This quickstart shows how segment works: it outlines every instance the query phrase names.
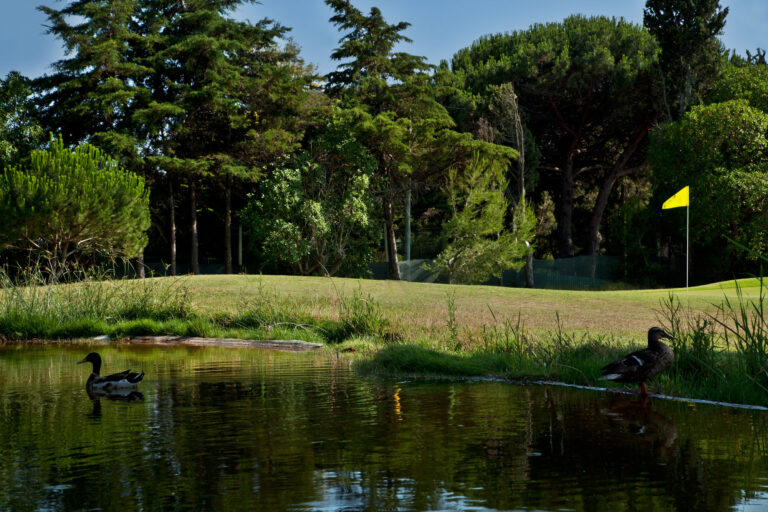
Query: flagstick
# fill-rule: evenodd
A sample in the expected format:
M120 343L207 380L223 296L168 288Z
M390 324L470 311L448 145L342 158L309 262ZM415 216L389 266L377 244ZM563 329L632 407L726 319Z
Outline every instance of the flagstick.
M688 203L686 206L686 293L688 293L689 279L689 209L690 207Z

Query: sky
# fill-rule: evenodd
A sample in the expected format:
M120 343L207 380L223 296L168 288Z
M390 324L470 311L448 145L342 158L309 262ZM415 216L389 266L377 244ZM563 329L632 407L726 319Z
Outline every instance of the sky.
M393 24L404 20L412 24L404 33L413 43L399 45L398 50L425 57L430 64L437 64L444 59L449 60L456 51L467 46L482 35L526 29L533 24L560 21L571 14L604 15L642 24L644 0L353 0L353 4L367 14L372 6L379 7L386 21ZM29 77L36 77L51 72L50 63L65 57L61 42L45 32L46 17L35 8L38 4L60 9L67 2L59 0L0 0L3 15L0 19L0 79L14 69ZM335 69L338 63L330 60L330 55L337 46L342 34L328 21L333 13L323 0L260 0L260 4L247 4L233 14L234 18L255 22L263 18L271 18L292 29L289 35L301 47L304 60L315 65L318 72L325 74ZM726 47L744 56L749 49L754 55L755 48L768 48L768 0L721 0L721 5L729 8L724 34L721 38Z

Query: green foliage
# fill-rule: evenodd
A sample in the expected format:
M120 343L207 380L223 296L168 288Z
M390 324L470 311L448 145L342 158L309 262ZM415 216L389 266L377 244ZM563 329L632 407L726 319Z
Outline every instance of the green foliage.
M724 69L707 96L707 103L718 103L736 99L746 100L750 106L768 114L768 66L747 66L741 67L729 66Z
M434 275L447 274L450 283L482 283L508 269L518 269L524 264L523 260L535 229L535 218L531 209L527 207L523 199L514 210L514 230L505 230L505 216L509 206L505 196L507 184L503 177L505 166L497 162L477 158L460 174L456 168L449 170L448 199L454 215L443 226L443 234L448 244L428 268Z
M49 150L34 150L27 166L17 166L5 169L0 179L0 214L7 224L0 237L0 248L14 247L27 249L45 258L50 263L53 276L61 272L73 255L89 252L98 252L111 256L135 257L147 243L146 231L149 226L149 193L143 178L124 170L111 158L93 146L85 144L72 150L65 148L61 138L52 139Z
M17 162L22 158L27 156L34 149L40 146L42 135L42 130L33 115L34 110L31 98L32 92L29 79L16 72L10 72L4 80L0 78L0 170L7 166Z
M335 14L329 20L341 30L349 30L340 41L340 47L334 50L331 55L332 60L350 60L339 65L338 70L328 74L327 81L331 92L335 95L348 88L361 92L364 101L379 101L375 97L378 93L387 91L386 80L393 79L399 81L406 81L416 73L426 71L431 67L424 62L424 57L417 57L404 52L394 52L394 47L399 43L412 41L400 33L411 25L405 21L393 25L385 21L379 8L372 7L367 17L348 0L326 0L326 4L332 8Z
M375 224L371 219L372 199L370 191L371 179L376 167L376 162L359 142L349 136L347 123L338 116L326 125L324 132L309 143L309 149L292 157L262 181L242 214L242 219L252 238L253 244L269 264L288 264L293 272L302 275L314 274L363 276L367 274L372 255L371 247L378 233Z
M453 124L445 108L436 101L431 81L425 72L430 68L422 58L403 52L394 52L395 43L410 41L400 33L408 27L407 23L388 24L383 18L379 9L374 7L367 16L353 6L349 0L325 0L335 13L331 20L339 29L348 31L332 55L335 60L349 59L339 65L339 69L327 76L326 90L330 95L340 98L356 120L355 133L377 160L377 168L373 185L381 200L386 233L390 276L395 279L400 279L397 255L395 228L395 204L404 191L413 188L414 182L423 182L436 167L432 165L432 154L444 146L443 132Z
M751 107L742 99L727 102L695 107L679 121L664 126L654 133L649 150L649 159L654 171L657 198L667 198L684 186L689 185L691 190L690 223L691 241L711 255L717 256L714 263L724 266L733 265L734 249L723 242L722 236L730 236L739 242L762 252L768 245L768 224L766 220L766 203L768 196L768 114Z
M768 142L765 137L768 130L768 114L751 107L743 99L693 108L681 121L663 126L654 135L649 155L655 172L664 177L677 175L682 179L720 167L731 169L741 168L753 163L764 161L768 156ZM677 180L674 186L683 181Z
M662 50L660 64L665 85L664 96L668 116L670 120L679 119L696 100L701 101L721 65L721 51L717 36L722 34L729 8L721 8L719 0L647 0L644 12L644 25L656 38Z
M757 296L745 295L739 283L735 281L736 297L732 298L726 295L721 303L717 304L715 312L708 314L697 314L685 311L679 298L671 294L661 301L661 316L669 332L676 338L672 343L675 354L675 362L669 373L673 380L690 388L704 390L711 398L740 403L763 403L768 389L768 324L765 319L766 284L762 278L758 281Z
M34 87L38 95L38 106L48 131L62 134L65 139L77 143L87 141L101 148L112 155L131 170L137 171L142 159L141 145L144 127L133 119L133 114L151 99L146 79L152 70L142 61L141 48L144 43L138 33L137 23L141 6L139 0L76 0L59 9L43 6L37 8L47 16L47 32L59 38L67 51L67 57L53 64L55 72L35 80Z
M454 108L470 107L504 91L496 88L510 85L517 96L525 125L532 133L541 152L541 167L555 172L542 182L557 201L558 244L561 257L574 255L573 212L578 178L587 190L603 186L608 194L618 178L636 171L643 162L642 148L647 130L654 124L661 108L655 76L659 49L653 37L640 27L624 21L602 17L570 16L560 23L537 24L523 31L485 36L455 54L450 63L452 77L448 77L450 85L461 91L449 100ZM597 203L593 212L594 222L599 228L604 206ZM490 124L497 130L505 125L498 118ZM491 102L486 118L491 119L495 105ZM589 235L596 238L597 230Z
M313 77L298 57L298 48L290 45L281 48L276 41L289 30L278 23L265 19L255 24L235 21L227 15L243 3L252 3L245 0L219 0L211 2L192 2L181 8L175 0L161 0L142 13L145 18L142 28L150 39L147 60L154 70L152 81L157 83L156 101L137 112L137 117L165 132L159 140L165 159L162 163L177 172L200 176L212 176L220 180L229 177L247 180L257 178L263 165L278 156L295 149L301 133L299 125L303 118L299 111L308 93L306 89Z
M684 310L680 298L671 293L667 297L661 300L661 310L660 315L665 323L664 329L674 337L671 343L675 356L675 362L670 371L674 374L699 384L703 383L710 379L723 378L722 370L718 367L722 360L722 348L718 346L718 337L715 331L715 323L711 317L699 315L693 315Z
M144 280L107 280L108 274L100 272L77 272L78 282L73 284L44 285L45 275L41 270L33 268L12 280L6 272L0 270L0 337L9 339L54 338L112 334L111 325L138 320L158 322L187 319L190 315L188 308L188 289L184 282L176 281ZM68 273L59 276L62 281L74 280Z

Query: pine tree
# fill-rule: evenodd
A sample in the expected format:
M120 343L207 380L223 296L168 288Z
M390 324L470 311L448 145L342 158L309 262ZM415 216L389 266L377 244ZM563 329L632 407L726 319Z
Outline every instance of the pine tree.
M331 54L334 60L348 60L340 64L338 70L326 76L328 93L342 100L342 104L357 114L359 135L379 163L375 183L380 195L385 225L390 277L400 280L395 232L395 217L394 206L397 198L410 189L415 173L427 171L424 161L441 136L440 131L453 125L445 109L436 101L427 72L432 67L425 63L425 58L402 52L394 52L394 46L400 42L411 42L401 33L411 24L404 22L390 24L385 21L379 9L374 6L367 17L348 0L325 0L336 14L329 20L341 30L348 31L340 41L340 46Z
M208 181L219 185L224 189L225 263L227 272L232 272L231 225L231 195L235 181L252 181L258 179L266 162L295 149L301 136L299 112L312 76L298 58L298 50L290 45L281 50L276 42L288 29L267 19L254 24L232 20L227 14L246 1L238 0L196 1L148 0L144 21L151 48L147 56L156 72L152 88L155 101L138 114L148 122L162 128L157 143L162 152L151 160L174 180L183 179L188 186L190 209L190 269L199 274L197 215L197 195L199 187Z
M664 82L664 96L668 118L672 120L679 119L689 108L694 100L701 101L712 80L717 76L721 61L720 56L721 50L716 37L722 34L729 8L721 8L719 0L647 0L644 12L644 25L657 39L662 50L660 63Z
M33 150L28 164L6 168L0 176L0 215L4 220L5 228L0 235L0 249L11 247L27 249L49 261L52 278L56 278L66 267L73 257L84 252L98 252L111 257L134 257L140 254L147 242L146 231L150 224L149 207L149 191L143 178L120 167L118 163L96 147L85 143L70 151L60 138L51 140L49 150Z
M52 65L56 71L37 80L32 84L40 96L39 107L46 130L59 133L70 143L88 141L102 148L133 170L137 170L141 163L141 141L140 129L132 120L132 114L148 97L148 91L142 84L151 70L140 64L135 57L136 46L139 41L134 19L138 9L138 0L77 0L59 10L44 6L38 8L48 16L49 33L62 40L68 56Z

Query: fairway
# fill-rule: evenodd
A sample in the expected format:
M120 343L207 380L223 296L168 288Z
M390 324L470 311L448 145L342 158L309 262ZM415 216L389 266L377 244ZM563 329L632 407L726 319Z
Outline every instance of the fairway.
M377 301L386 315L406 331L423 328L432 331L446 326L448 319L448 297L454 295L456 320L460 329L472 330L508 319L519 321L532 330L553 330L559 323L567 331L585 331L644 339L648 328L660 323L658 312L663 299L674 293L691 312L713 312L726 296L733 298L737 297L736 284L732 281L685 289L671 289L604 291L545 290L482 286L451 285L397 281L267 275L203 275L177 278L189 289L192 309L208 313L235 312L247 302L265 298L279 302L289 300L302 306L306 313L323 317L337 317L340 297L350 297L357 289ZM759 281L755 279L738 281L745 298L757 298L759 294Z

